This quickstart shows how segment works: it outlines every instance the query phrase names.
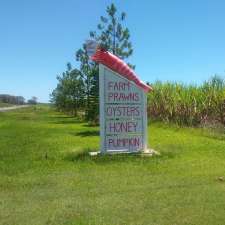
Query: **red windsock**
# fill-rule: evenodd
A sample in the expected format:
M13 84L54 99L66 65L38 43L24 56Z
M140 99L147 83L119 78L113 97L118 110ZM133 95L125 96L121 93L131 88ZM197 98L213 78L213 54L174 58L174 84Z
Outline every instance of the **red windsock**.
M91 56L91 59L96 62L100 63L106 66L112 70L118 73L123 76L129 80L133 81L135 84L141 88L146 92L152 91L153 90L151 86L149 86L140 80L139 80L137 76L131 68L124 62L121 59L107 51L101 49L97 49L94 55Z

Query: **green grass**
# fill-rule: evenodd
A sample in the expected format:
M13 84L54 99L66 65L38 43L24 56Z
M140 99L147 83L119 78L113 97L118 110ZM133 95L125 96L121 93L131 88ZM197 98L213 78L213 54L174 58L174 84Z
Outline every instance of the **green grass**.
M143 158L139 156L129 155L108 156L91 158L85 152L99 150L99 142L98 127L88 127L86 123L81 123L75 119L55 112L47 107L38 106L0 114L0 225L84 225L88 224L103 225L113 224L154 225L203 225L223 225L225 220L225 181L218 177L225 177L225 139L223 134L214 134L204 130L189 128L180 128L159 123L152 124L149 128L149 140L151 147L161 152L161 156L156 156L152 158Z

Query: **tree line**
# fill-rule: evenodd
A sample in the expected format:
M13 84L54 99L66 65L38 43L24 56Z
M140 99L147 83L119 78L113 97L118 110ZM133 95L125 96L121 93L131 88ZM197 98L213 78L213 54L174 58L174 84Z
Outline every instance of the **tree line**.
M98 65L90 60L87 51L86 44L84 43L81 48L76 51L75 56L76 61L79 63L79 68L72 68L71 63L68 63L66 69L62 74L57 76L58 85L57 86L50 95L51 101L56 107L58 110L69 113L75 116L82 116L88 121L98 123L99 109L99 88L98 84L99 76ZM119 13L115 5L111 4L106 9L106 16L101 16L99 24L97 25L97 29L89 32L89 37L97 42L100 46L116 55L122 59L126 60L133 52L132 44L130 40L130 33L127 27L123 26L127 15L123 12ZM130 67L134 68L134 66L128 63Z
M0 94L0 103L4 103L16 105L22 105L27 103L28 104L37 104L37 97L34 96L26 102L25 98L22 96L17 96L6 94Z
M17 105L21 105L25 104L25 98L22 96L16 96L5 94L0 94L0 102L3 103L13 104Z

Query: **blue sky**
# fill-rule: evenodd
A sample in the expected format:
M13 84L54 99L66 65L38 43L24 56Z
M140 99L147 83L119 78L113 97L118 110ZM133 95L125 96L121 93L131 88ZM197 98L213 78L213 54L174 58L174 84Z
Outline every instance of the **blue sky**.
M37 96L40 102L48 102L50 93L57 86L56 75L64 71L67 61L76 65L74 53L88 37L89 31L95 29L101 15L105 15L105 8L113 1L105 0L86 1L74 0L0 0L0 93L5 93L23 96L28 99L32 96ZM128 60L136 66L136 71L142 80L151 82L159 80L181 81L185 83L194 83L198 84L207 79L215 73L224 76L225 66L225 1L221 0L168 0L144 0L140 1L134 0L114 1L118 9L127 13L126 25L130 30L135 54Z

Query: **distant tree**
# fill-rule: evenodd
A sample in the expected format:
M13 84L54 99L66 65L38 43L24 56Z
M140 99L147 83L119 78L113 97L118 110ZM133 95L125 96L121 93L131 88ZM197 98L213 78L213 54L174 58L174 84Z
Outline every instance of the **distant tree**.
M76 69L72 69L72 67L70 63L68 63L66 72L63 73L62 76L57 76L58 84L56 88L52 93L51 96L51 102L53 102L59 110L60 110L72 113L73 115L77 116L78 110L79 110L84 107L85 101L85 95L84 84L81 76L81 72L80 71Z
M37 97L34 96L26 102L29 104L34 105L38 104L37 103L37 99L38 101Z
M100 18L100 22L97 27L97 31L91 31L90 33L90 37L94 38L103 48L111 52L116 55L122 59L125 59L132 55L133 51L132 44L130 40L130 34L129 29L123 26L122 24L125 20L126 16L125 11L118 15L117 10L117 9L113 3L111 5L107 7L106 12L107 12L107 16L101 16ZM135 67L133 66L129 65L133 68Z
M85 109L85 116L86 120L91 121L93 121L97 119L99 113L98 106L98 68L97 64L89 60L89 56L87 54L86 46L84 43L83 47L76 52L76 60L80 62L80 74L82 79L83 79L85 91L86 98Z
M16 98L17 104L21 105L24 104L25 104L25 98L22 96L17 96Z
M122 23L125 21L126 14L123 12L119 15L117 15L117 10L114 4L111 4L106 10L107 16L100 16L100 22L97 27L97 31L90 31L90 37L95 39L99 44L103 48L111 52L119 57L123 59L128 58L133 52L132 45L129 40L130 36L128 28L123 27ZM99 79L98 75L99 73L97 64L89 60L87 53L86 46L84 43L83 47L76 52L76 60L80 62L80 69L85 85L85 89L87 98L86 107L86 119L89 121L93 121L97 122L99 113ZM134 68L135 67L129 64L130 67Z
M98 84L99 79L98 75L99 73L98 69L98 65L90 60L87 54L86 44L82 44L84 45L76 52L76 59L80 64L79 70L72 70L71 65L67 68L67 71L63 73L61 77L57 76L58 83L57 87L53 92L51 96L51 100L57 107L60 110L71 112L72 108L75 107L78 109L81 107L85 112L85 116L86 120L93 122L98 122L99 108L99 88ZM124 12L118 14L115 6L116 5L112 4L106 8L106 16L100 16L100 22L97 27L97 31L90 31L90 37L98 42L100 46L116 55L121 58L124 59L128 58L133 52L132 45L130 39L130 34L128 28L123 26L126 16ZM68 93L72 88L64 84L66 80L76 87L80 91L72 94L79 95L75 99L68 97L72 95ZM77 75L72 78L73 73ZM131 64L130 66L134 68Z
M0 94L0 102L6 103L13 104L17 105L18 104L20 105L25 104L25 98L21 96L16 96L5 94Z

